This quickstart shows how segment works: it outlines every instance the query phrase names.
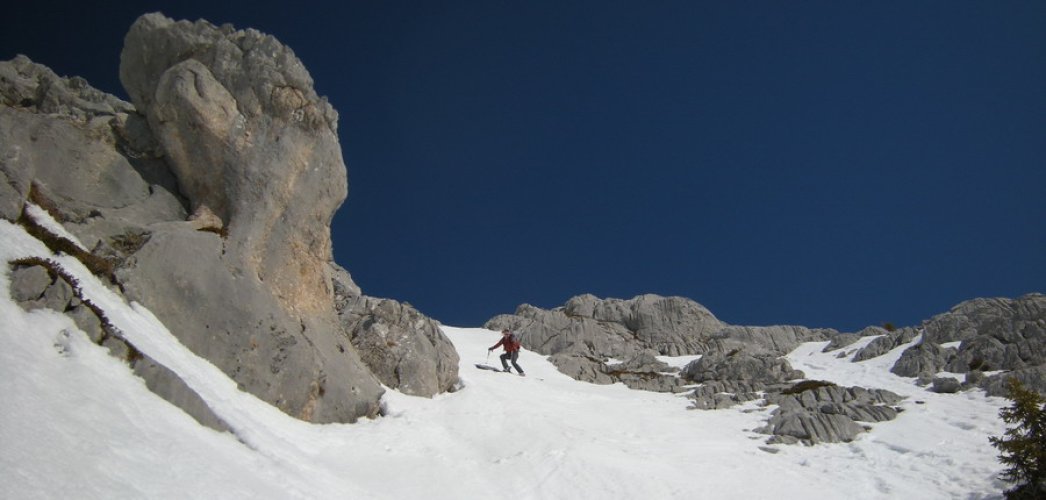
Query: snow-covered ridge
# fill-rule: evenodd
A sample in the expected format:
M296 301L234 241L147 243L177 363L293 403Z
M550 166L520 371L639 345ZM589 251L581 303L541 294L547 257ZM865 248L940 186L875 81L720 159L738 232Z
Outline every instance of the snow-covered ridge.
M217 368L184 347L149 311L114 294L71 257L54 254L20 228L0 220L0 255L4 262L31 256L53 260L78 280L83 292L138 349L173 370L234 430L235 435L203 428L180 410L149 392L124 364L87 339L67 316L48 310L24 311L10 299L10 266L0 271L0 343L0 392L6 404L0 415L0 497L21 498L479 498L510 493L515 498L891 498L948 498L989 497L1004 488L993 480L1000 469L986 438L1003 430L995 415L1003 401L974 392L954 395L933 394L886 370L899 351L858 364L821 351L825 343L805 343L787 357L811 379L885 388L907 396L902 414L849 444L763 449L763 436L751 431L762 424L769 410L753 403L721 411L687 411L688 401L681 396L586 384L564 376L539 355L525 350L519 360L529 375L525 378L474 369L498 333L480 329L443 328L461 356L462 391L426 400L389 391L384 401L389 417L352 425L315 425L296 420L241 390Z

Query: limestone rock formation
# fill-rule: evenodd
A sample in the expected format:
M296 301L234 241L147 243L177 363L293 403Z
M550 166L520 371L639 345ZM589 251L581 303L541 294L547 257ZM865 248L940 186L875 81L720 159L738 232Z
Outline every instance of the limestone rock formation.
M330 221L347 194L347 179L336 134L337 113L315 93L310 76L291 50L266 34L203 22L174 21L159 14L146 14L130 28L121 57L121 77L134 105L100 92L78 78L63 78L21 56L0 66L0 217L23 221L27 199L41 205L85 246L84 254L104 264L106 277L129 299L144 303L186 346L224 370L238 385L291 415L311 422L344 422L379 414L382 389L376 373L395 372L405 392L428 395L455 387L456 353L433 322L412 309L391 301L357 300L352 318L382 318L368 326L386 324L397 334L398 348L360 354L356 346L374 346L382 328L346 328L344 303L339 304L331 254ZM153 390L204 421L209 420L205 406L164 367L145 361L134 366ZM62 309L59 284L40 292L40 270L19 270L17 291L29 308L38 303ZM82 321L84 331L93 331L92 319L68 304L64 312Z
M148 306L190 348L211 360L247 389L300 419L321 422L346 421L377 414L381 387L340 332L328 264L331 259L329 221L346 196L346 173L334 128L336 113L315 94L307 72L291 51L271 37L252 30L240 31L203 22L174 21L156 13L139 17L127 34L121 60L120 79L160 145L191 213L213 212L222 222L221 232L198 231L196 223L153 227L150 238L118 273L128 296Z
M137 109L146 116L193 211L203 205L219 217L227 228L226 260L239 273L264 282L286 308L305 313L330 309L331 287L327 264L331 259L329 228L333 215L347 195L347 179L335 130L337 116L329 104L315 94L308 72L290 50L271 37L252 30L236 31L228 26L218 28L205 21L174 21L156 13L140 17L127 34L121 60L121 79Z

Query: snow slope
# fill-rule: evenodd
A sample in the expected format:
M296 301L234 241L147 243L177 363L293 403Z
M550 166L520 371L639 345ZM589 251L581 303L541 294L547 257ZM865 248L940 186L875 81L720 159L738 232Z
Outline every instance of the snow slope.
M884 388L909 396L897 420L878 424L854 443L811 447L762 445L766 437L750 431L762 425L769 410L754 403L730 410L693 411L684 397L581 383L564 376L538 354L524 351L519 359L528 377L478 370L473 363L499 364L485 349L499 338L497 333L481 329L443 328L460 353L463 390L428 400L388 391L384 402L389 416L351 425L314 425L295 420L248 394L207 361L192 354L144 307L124 302L95 279L74 258L56 256L18 227L0 220L0 255L4 262L30 255L52 258L80 280L83 290L138 349L179 374L234 430L236 435L203 428L181 411L152 394L124 365L87 339L66 316L47 310L25 312L9 298L10 266L0 271L0 399L0 498L407 498L446 499L506 497L517 499L566 498L909 498L992 498L1005 487L994 479L1001 469L986 438L1003 432L996 414L1005 401L978 393L936 395L886 371L901 350L858 364L819 351L825 343L803 344L788 359L812 378Z

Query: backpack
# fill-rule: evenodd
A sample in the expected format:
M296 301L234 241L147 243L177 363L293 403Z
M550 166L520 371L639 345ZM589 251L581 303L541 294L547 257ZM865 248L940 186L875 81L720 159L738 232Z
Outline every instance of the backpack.
M511 333L506 343L508 350L513 351L517 351L521 348L521 344L519 341L517 336L513 333Z

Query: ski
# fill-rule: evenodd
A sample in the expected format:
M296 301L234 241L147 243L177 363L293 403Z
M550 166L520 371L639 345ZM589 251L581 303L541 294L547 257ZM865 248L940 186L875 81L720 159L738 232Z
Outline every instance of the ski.
M480 369L485 370L493 371L501 373L507 373L511 374L513 372L507 372L500 368L489 365L477 363L475 366ZM526 375L518 375L524 377Z

